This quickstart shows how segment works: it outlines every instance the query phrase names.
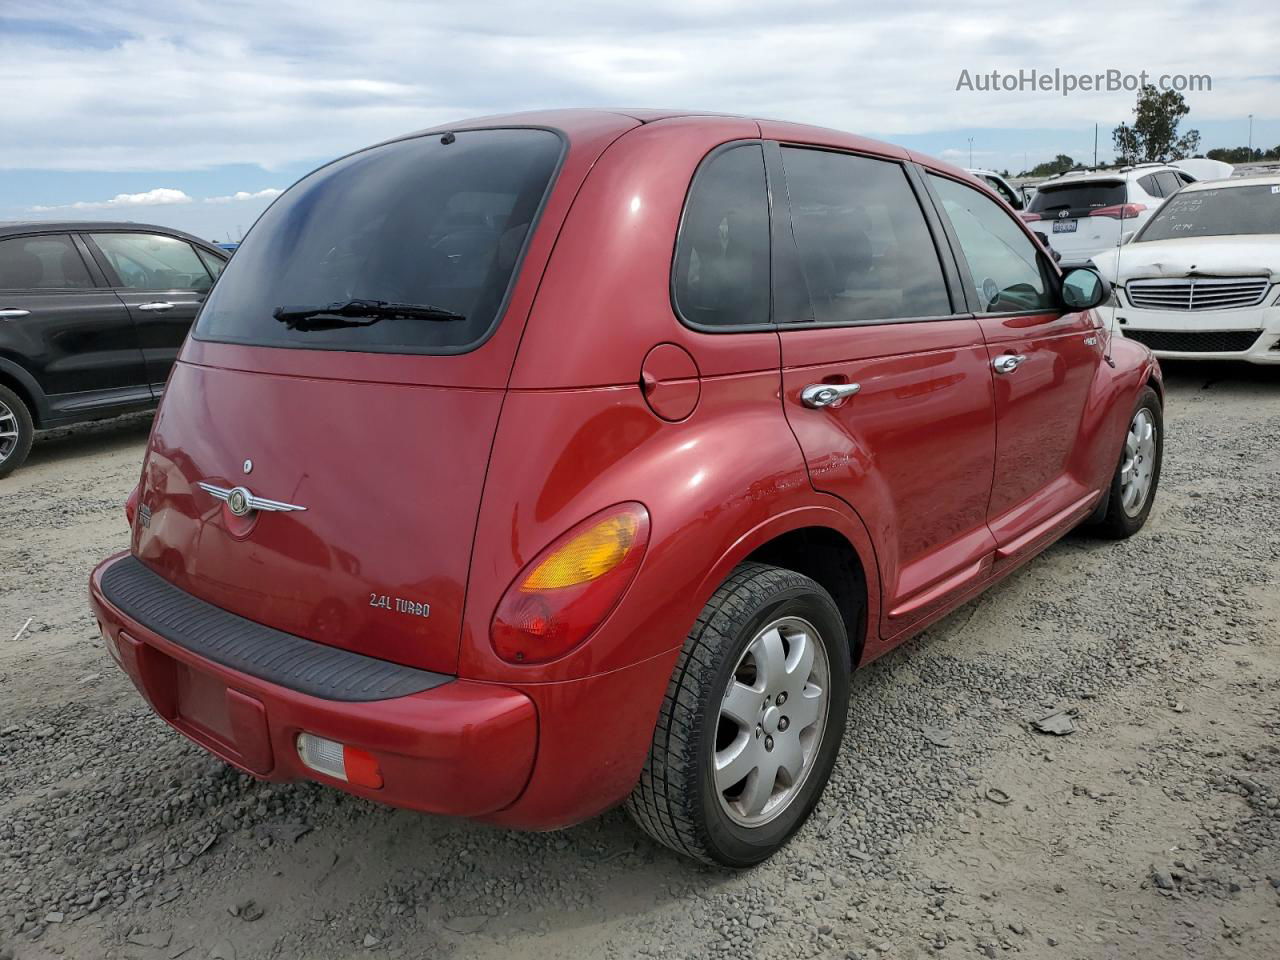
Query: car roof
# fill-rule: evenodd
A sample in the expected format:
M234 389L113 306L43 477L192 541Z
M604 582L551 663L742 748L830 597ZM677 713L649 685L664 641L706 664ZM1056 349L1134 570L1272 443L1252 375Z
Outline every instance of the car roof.
M211 242L177 229L151 224L127 221L100 221L88 220L66 221L40 220L0 221L0 238L41 233L92 232L112 232L121 231L159 233L198 243L203 247L217 249Z
M690 118L735 119L773 126L785 124L787 136L774 136L770 138L805 142L808 138L818 143L831 140L834 135L842 138L857 137L857 148L900 159L904 157L904 148L830 127L728 113L687 109L635 108L567 108L560 109L486 116L437 125L385 141L389 142L451 131L508 126L543 127L562 131L572 139L576 132L598 129L602 121L612 116L619 122L619 135L637 122L642 125L667 120ZM963 169L924 154L912 150L906 152L910 159L928 167L980 183Z
M1181 192L1199 191L1234 187L1245 186L1280 185L1280 174L1267 174L1269 175L1234 177L1228 179L1197 181L1184 187Z

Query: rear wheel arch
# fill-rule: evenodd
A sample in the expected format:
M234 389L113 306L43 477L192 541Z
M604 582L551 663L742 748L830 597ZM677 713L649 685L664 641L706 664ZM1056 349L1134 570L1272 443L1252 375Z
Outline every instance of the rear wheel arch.
M26 406L36 428L40 428L45 417L45 407L43 401L43 394L34 380L24 369L10 361L0 358L0 384L12 390Z
M829 527L815 526L794 529L775 537L754 550L744 559L748 562L757 562L795 571L814 580L830 594L840 611L849 641L851 663L856 666L860 662L867 638L867 578L863 563L857 551L845 536Z
M851 661L855 667L859 664L873 625L879 621L879 576L874 549L865 527L855 513L826 506L814 505L794 509L774 516L746 533L710 568L697 592L700 609L740 563L754 561L795 571L813 579L831 594L841 612L850 644Z

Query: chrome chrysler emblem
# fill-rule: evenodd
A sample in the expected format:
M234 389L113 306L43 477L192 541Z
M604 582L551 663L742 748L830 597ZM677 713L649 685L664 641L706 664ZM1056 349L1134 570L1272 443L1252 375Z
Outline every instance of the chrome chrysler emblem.
M197 486L215 498L226 503L234 516L243 517L254 511L279 512L305 511L307 507L258 497L244 487L225 488L200 481Z
M248 490L242 487L237 487L229 491L226 501L231 512L237 516L245 516L250 512L249 499L251 495Z

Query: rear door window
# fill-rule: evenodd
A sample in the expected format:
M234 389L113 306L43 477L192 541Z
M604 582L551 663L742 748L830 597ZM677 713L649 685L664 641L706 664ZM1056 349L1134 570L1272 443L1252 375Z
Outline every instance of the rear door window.
M26 236L0 241L0 290L79 289L92 287L93 283L82 257L69 237L64 235Z
M103 253L119 280L121 287L140 290L184 290L207 291L212 283L212 277L190 243L176 238L157 234L141 233L91 233L92 240Z
M226 260L206 250L196 247L196 252L214 280L216 280L225 266Z
M761 325L770 323L770 216L762 147L757 142L735 146L712 155L696 173L680 228L673 273L673 299L679 315L696 326L722 327L740 325Z
M1042 312L1054 309L1054 297L1046 280L1037 245L1001 206L978 189L929 173L929 178L953 227L969 269L980 313Z
M1163 184L1157 178L1157 174L1148 174L1138 179L1139 186L1149 195L1155 197L1161 197L1165 196Z
M299 181L268 208L236 251L201 313L194 334L199 339L284 347L408 353L459 353L477 346L495 327L564 149L560 135L541 129L488 129L415 137L374 147L333 162ZM455 318L414 316L322 317L302 328L277 321L273 312L346 303L357 300L440 308Z
M946 316L952 312L940 260L922 211L902 166L893 162L814 149L784 147L782 151L795 238L816 322L841 323Z

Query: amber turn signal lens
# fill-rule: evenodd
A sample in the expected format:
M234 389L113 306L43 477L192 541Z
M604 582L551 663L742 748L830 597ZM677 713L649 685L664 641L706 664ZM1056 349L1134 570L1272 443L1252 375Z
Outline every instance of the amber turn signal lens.
M528 591L557 589L576 585L597 579L615 568L623 561L634 544L640 521L635 513L628 512L599 521L558 548L549 556L542 560L521 585L521 589Z
M540 554L508 590L497 608L491 628L491 641L496 653L505 661L522 664L541 663L566 654L589 637L615 607L636 575L648 540L649 516L642 504L628 502L602 512L575 527Z

